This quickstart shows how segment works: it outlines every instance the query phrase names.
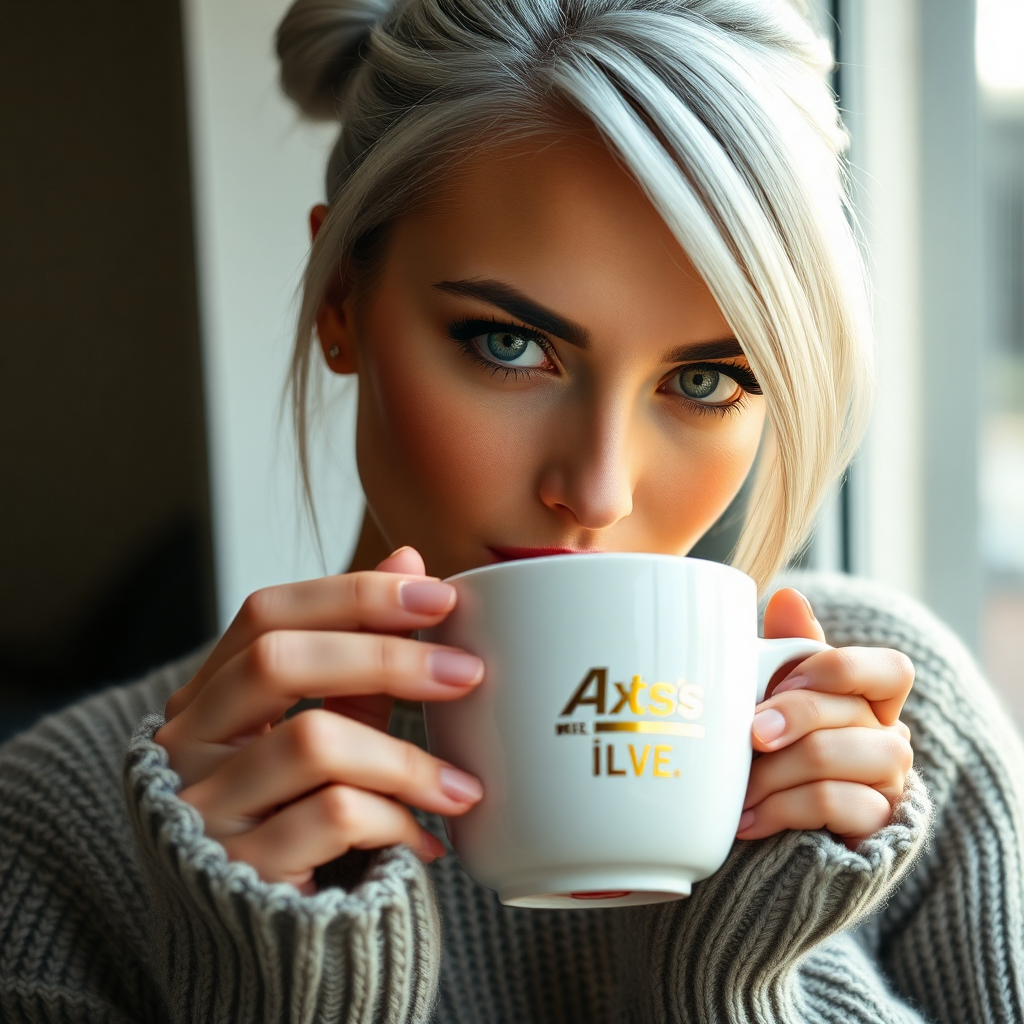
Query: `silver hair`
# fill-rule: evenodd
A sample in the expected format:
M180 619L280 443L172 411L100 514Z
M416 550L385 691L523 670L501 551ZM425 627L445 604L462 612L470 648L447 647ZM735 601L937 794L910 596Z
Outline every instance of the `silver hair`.
M316 311L342 260L372 260L373 238L431 194L466 149L555 131L569 108L591 121L644 191L707 284L744 350L765 394L769 431L749 510L732 562L764 585L806 540L823 499L857 449L868 415L872 377L870 312L863 261L850 226L843 158L846 138L826 76L832 61L827 45L790 0L397 0L296 0L277 29L282 87L308 116L336 118L341 128L326 171L329 211L307 263L290 381L301 461L308 494L307 433Z

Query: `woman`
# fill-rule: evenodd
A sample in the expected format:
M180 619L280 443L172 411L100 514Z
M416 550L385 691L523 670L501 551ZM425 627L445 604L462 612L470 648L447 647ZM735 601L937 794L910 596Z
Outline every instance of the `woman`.
M369 512L350 573L255 593L212 651L53 718L3 751L5 885L0 1008L13 1019L584 1021L968 1021L1024 1019L1021 747L961 647L918 607L860 583L807 578L816 609L796 590L777 590L765 607L764 635L805 635L837 645L793 668L758 709L752 736L756 757L735 847L724 867L680 903L613 911L518 911L502 907L446 856L438 815L462 815L481 798L479 781L423 751L418 701L460 699L483 678L478 658L410 637L450 613L456 596L440 577L491 561L561 551L615 550L687 553L754 473L753 498L734 560L764 588L804 540L823 496L857 446L867 405L868 316L859 258L844 215L837 113L823 78L828 54L785 0L457 0L403 0L395 9L335 0L297 0L278 31L284 87L308 114L338 116L343 127L328 170L328 204L316 207L292 379L300 448L319 367L359 379L357 454ZM126 809L115 781L124 748ZM285 718L301 699L324 703Z

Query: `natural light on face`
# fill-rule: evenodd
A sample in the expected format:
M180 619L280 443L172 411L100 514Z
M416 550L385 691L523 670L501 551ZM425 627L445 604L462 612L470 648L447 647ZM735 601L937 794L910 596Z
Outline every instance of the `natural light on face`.
M757 382L710 292L647 200L596 139L583 137L490 152L469 162L443 198L393 225L384 266L355 319L360 392L357 439L360 473L370 508L390 545L413 544L423 553L429 572L443 576L501 558L551 549L685 553L725 509L754 463L765 411Z

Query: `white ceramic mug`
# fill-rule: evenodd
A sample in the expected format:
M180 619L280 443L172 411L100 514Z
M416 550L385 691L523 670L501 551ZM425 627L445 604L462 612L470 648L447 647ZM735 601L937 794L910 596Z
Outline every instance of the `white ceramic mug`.
M484 799L467 814L447 821L449 836L463 866L476 881L497 891L502 902L511 906L573 908L657 903L689 895L692 883L713 873L725 861L737 829L751 766L751 717L773 674L786 663L827 648L808 639L758 639L755 583L741 571L714 562L661 555L607 553L548 557L489 565L450 578L459 595L455 610L424 638L462 648L483 657L487 671L477 690L458 701L425 705L430 752L476 775L484 786Z

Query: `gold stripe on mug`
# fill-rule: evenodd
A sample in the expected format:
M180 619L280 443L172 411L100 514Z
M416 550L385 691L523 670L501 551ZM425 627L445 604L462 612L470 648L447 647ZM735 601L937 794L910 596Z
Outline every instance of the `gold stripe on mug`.
M698 738L705 738L705 726L696 724L646 721L626 722L597 722L594 726L596 733L635 733L655 735L667 735Z

